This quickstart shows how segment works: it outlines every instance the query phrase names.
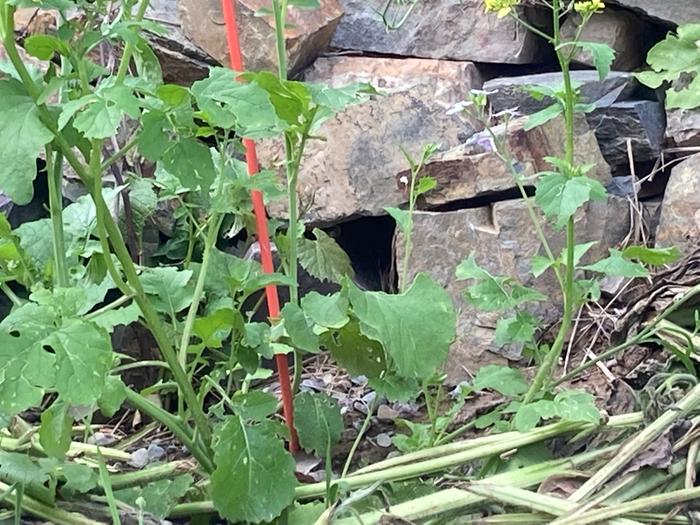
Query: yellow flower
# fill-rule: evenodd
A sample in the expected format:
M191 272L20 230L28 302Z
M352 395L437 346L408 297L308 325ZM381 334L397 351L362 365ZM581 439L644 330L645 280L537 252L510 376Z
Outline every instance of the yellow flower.
M485 0L485 8L487 12L492 11L497 12L498 17L502 18L506 16L511 12L512 8L518 4L520 0Z
M583 1L577 1L574 5L575 11L583 16L590 15L601 12L605 7L605 5L602 0L587 0Z

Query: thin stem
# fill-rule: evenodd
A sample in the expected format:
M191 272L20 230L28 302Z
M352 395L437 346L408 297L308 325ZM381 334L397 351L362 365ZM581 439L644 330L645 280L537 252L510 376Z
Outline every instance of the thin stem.
M144 470L111 475L111 484L113 489L121 489L146 484L152 482L171 478L178 475L194 472L195 470L193 462L185 460L181 460L146 468Z
M136 133L134 133L130 140L119 150L113 154L113 155L103 162L102 167L103 171L110 167L117 162L122 158L132 149L138 144L139 135Z
M367 409L367 413L362 425L352 445L347 457L341 474L341 478L345 478L349 471L353 459L359 445L370 426L371 420L378 403L379 396L375 392L375 396L371 401Z
M90 519L80 514L65 511L56 507L45 504L29 496L25 495L21 498L21 504L18 500L20 499L10 485L0 482L0 491L4 494L3 501L7 502L14 507L20 504L21 509L32 515L48 521L57 525L101 525L101 522Z
M64 230L63 225L63 208L61 187L63 158L60 152L54 153L52 147L48 146L45 149L46 160L47 182L49 197L49 208L52 225L52 236L56 283L60 287L69 287L69 280L66 261L66 254Z
M0 283L0 290L5 294L15 307L20 307L25 304L25 301L19 298L9 286L5 283Z
M132 39L126 43L116 77L115 84L121 84L125 79L135 47ZM145 15L147 9L150 3L150 0L141 0L134 20L138 22L142 21Z

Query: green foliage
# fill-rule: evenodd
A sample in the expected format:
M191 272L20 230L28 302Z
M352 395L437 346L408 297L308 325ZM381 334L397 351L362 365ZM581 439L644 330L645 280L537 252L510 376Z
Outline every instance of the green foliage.
M644 84L655 89L667 83L670 88L666 93L666 104L668 108L692 109L700 106L700 48L696 45L700 37L700 24L687 24L678 27L676 34L669 34L666 39L658 43L649 51L647 61L653 70L637 73L637 78Z
M329 282L340 283L344 277L354 277L354 272L349 257L336 242L333 238L316 227L312 232L316 240L300 239L298 252L300 265L312 276L320 280Z
M540 421L558 418L565 421L580 422L587 422L593 424L599 424L601 417L595 403L595 399L590 393L574 390L566 390L557 394L553 400L540 400L520 407L514 418L514 425L517 431L526 432L537 426Z
M343 427L343 422L339 407L336 401L325 393L314 394L306 392L295 396L295 422L301 446L307 451L321 457L327 457L331 447L339 441Z
M114 496L119 500L135 508L153 515L158 518L163 519L168 516L175 505L189 490L193 483L193 479L191 475L187 474L183 474L170 479L166 479L152 482L142 486L118 490L114 491Z
M504 395L512 397L521 395L527 392L528 385L520 370L500 365L488 365L480 368L473 381L473 387L477 390L492 389Z
M569 219L575 214L578 209L591 200L599 201L607 199L607 192L600 182L582 175L571 177L564 173L552 172L541 175L537 183L535 200L547 217L553 219L557 227L563 228Z
M272 520L293 502L296 483L294 459L284 448L281 442L267 425L248 425L239 417L229 417L218 427L215 438L215 458L216 468L211 477L211 495L218 512L225 518L233 522L246 521L256 523Z

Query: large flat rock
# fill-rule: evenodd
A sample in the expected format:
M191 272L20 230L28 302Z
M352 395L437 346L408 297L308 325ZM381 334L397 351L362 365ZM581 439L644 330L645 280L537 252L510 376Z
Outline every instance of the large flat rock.
M483 197L516 187L511 170L494 150L488 132L482 132L471 137L467 143L437 155L425 167L421 175L431 176L437 180L437 187L422 197L423 204L429 207L436 207L459 201ZM523 127L524 118L508 123L507 133L510 153L517 162L517 169L521 176L527 177L552 168L544 157L562 157L565 150L565 130L563 116L526 132ZM576 158L578 162L594 164L594 169L589 175L606 185L612 180L610 170L602 155L595 135L589 128L584 118L578 118L576 124ZM497 136L506 132L505 125L492 129ZM409 173L404 171L397 174L397 180Z
M700 246L700 154L696 154L676 166L672 170L663 199L659 223L656 233L656 245L661 247L676 246L682 251L687 253Z
M468 283L455 280L455 269L460 262L473 253L478 263L494 275L508 275L516 278L526 285L533 286L549 296L551 301L539 304L532 310L547 323L556 321L561 315L561 294L551 271L535 280L530 273L532 256L540 253L541 246L532 228L524 202L518 200L499 202L486 207L448 212L417 212L414 217L413 249L409 261L409 281L419 272L425 272L442 284L453 298L458 309L458 338L451 351L446 368L449 383L467 379L483 365L518 359L519 348L497 348L494 342L494 330L500 314L478 311L464 300L463 293ZM610 196L608 202L591 203L577 217L577 242L600 241L587 255L587 261L599 258L606 254L608 248L623 240L629 230L629 211L627 201ZM556 254L564 244L563 233L546 228L546 234ZM396 245L396 261L403 261L404 238L398 233Z
M697 23L700 19L700 3L693 0L612 0L613 2L668 24L679 25L689 23Z
M408 165L400 147L406 148L416 158L427 143L440 143L445 150L458 145L464 137L473 133L475 128L460 115L447 115L447 109L463 99L465 91L482 86L480 76L472 63L420 59L398 59L347 57L320 58L306 75L307 80L327 82L337 87L356 81L369 82L386 93L364 104L351 107L324 123L318 133L326 139L308 142L299 177L299 193L307 222L324 225L341 222L357 216L384 215L384 207L399 205L405 200L395 181L395 175ZM260 156L263 164L270 165L284 156L282 142L260 144ZM274 217L285 217L285 211L281 204L272 203L270 211Z
M345 14L332 40L332 45L338 49L416 57L498 63L524 64L540 62L546 55L546 42L515 23L510 17L499 19L494 14L485 12L482 0L435 0L403 3L400 7L391 7L387 15L388 21L402 18L408 4L413 4L412 11L399 30L388 30L379 13L383 12L387 4L386 0L340 0ZM529 9L522 14L531 22L539 25L550 23L546 12Z
M535 100L528 91L528 87L534 85L542 85L553 88L563 86L563 78L560 72L538 74L510 77L502 77L489 80L484 83L484 90L489 92L489 101L494 112L500 112L511 109L515 109L523 115L532 114L552 104L553 99L546 97L541 100ZM615 71L611 72L604 81L600 81L597 71L573 71L571 75L573 81L580 89L580 101L584 103L592 103L598 101L603 101L607 104L628 99L638 88L638 84L631 73Z
M289 8L287 18L288 26L285 33L289 72L293 74L312 63L319 54L327 48L343 13L337 0L320 0L320 9L307 9ZM269 8L269 0L236 0L237 8L237 18L245 67L249 70L277 70L277 60L274 25L274 19L270 16L255 16L256 12L263 8ZM183 33L194 43L203 49L221 63L228 65L229 59L223 14L220 0L179 0L180 13Z

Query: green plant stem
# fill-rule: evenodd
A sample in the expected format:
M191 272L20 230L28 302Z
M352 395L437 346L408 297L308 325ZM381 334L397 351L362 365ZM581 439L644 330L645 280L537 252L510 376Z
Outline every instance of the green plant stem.
M85 320L91 320L103 314L113 310L124 304L128 302L133 298L129 295L123 295L111 303L110 303L99 309L89 313L85 315Z
M21 307L25 302L16 295L12 290L5 282L0 285L0 291L2 291L12 303L16 307Z
M690 488L666 493L654 495L623 503L617 504L611 507L606 507L592 510L574 517L568 518L564 517L551 522L551 525L583 525L597 523L605 523L614 518L620 516L633 512L641 511L662 506L670 506L691 501L700 498L700 487Z
M182 424L176 417L162 409L147 399L127 387L126 392L126 399L132 406L148 416L164 424L183 444L197 460L205 471L209 473L213 472L214 466L212 456L204 445L201 445L193 438L191 430Z
M181 460L150 467L139 471L129 472L121 474L113 474L111 477L111 484L113 489L117 490L146 484L165 479L169 479L182 474L192 473L196 470L193 462L185 460Z
M562 322L554 342L539 368L535 377L523 400L523 405L531 403L542 390L548 387L555 366L560 356L571 330L574 312L575 241L575 219L573 215L567 220L566 231L566 263L564 279L564 301ZM569 60L559 49L561 36L560 29L560 0L553 0L552 8L553 12L553 41L563 77L564 85L565 151L565 160L569 165L573 165L575 154L575 91L572 84Z
M96 521L88 518L78 513L68 512L41 502L29 496L25 495L21 498L21 509L32 515L48 521L50 523L58 525L102 525L102 522ZM11 489L10 485L0 482L0 492L6 494L3 500L7 502L14 507L18 504L18 497Z
M375 410L378 404L379 397L375 392L375 396L371 401L367 409L367 413L362 425L352 445L347 457L341 474L341 478L345 478L349 471L353 459L358 447L369 427Z
M47 183L49 195L49 208L52 225L52 236L56 283L61 287L68 287L69 281L66 260L65 238L63 224L63 213L62 192L61 187L63 158L60 152L57 152L55 156L52 148L48 145L45 149L47 178Z
M121 84L125 79L135 47L133 40L129 40L125 45L115 80L115 84ZM145 15L147 9L150 3L150 0L141 0L134 20L138 22L142 21Z
M102 170L104 171L120 160L122 158L132 149L138 144L139 135L135 133L131 138L124 146L105 161L103 162L102 166Z

